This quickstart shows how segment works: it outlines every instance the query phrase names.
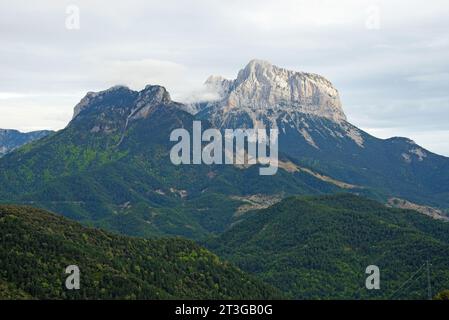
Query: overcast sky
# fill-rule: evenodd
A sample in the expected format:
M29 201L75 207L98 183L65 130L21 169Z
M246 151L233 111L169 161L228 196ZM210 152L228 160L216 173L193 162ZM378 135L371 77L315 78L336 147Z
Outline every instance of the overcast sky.
M165 1L42 1L1 0L0 6L0 128L15 128L23 131L63 128L71 118L74 105L89 91L98 91L117 84L127 85L134 89L141 89L147 84L160 84L166 86L173 98L182 101L191 97L211 73L231 78L253 58L264 59L284 68L321 74L331 80L340 92L345 112L352 123L378 137L407 136L431 151L449 156L449 0L367 1L362 0L294 1ZM76 24L79 9L79 30Z

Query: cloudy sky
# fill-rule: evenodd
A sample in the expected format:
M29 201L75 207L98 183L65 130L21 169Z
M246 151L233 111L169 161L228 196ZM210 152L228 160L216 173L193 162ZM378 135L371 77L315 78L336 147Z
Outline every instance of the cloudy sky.
M345 111L351 123L379 137L406 136L432 151L449 156L449 0L406 1L392 0L380 1L350 0L280 1L184 1L74 1L39 1L1 0L0 6L0 128L13 128L25 131L48 128L62 129L71 118L73 107L88 91L98 91L117 84L127 85L134 89L141 89L147 84L160 84L166 86L173 98L183 101L197 95L205 79L212 73L231 78L253 58L265 59L281 67L324 75L339 89Z

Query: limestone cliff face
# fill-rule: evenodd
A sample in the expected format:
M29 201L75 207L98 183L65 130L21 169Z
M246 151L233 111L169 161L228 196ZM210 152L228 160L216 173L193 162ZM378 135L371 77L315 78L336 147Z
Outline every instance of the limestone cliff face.
M358 147L363 148L364 144L363 132L346 121L346 117L343 111L338 92L330 81L319 75L288 70L275 66L268 62L259 60L252 60L238 74L236 80L228 80L218 76L210 76L206 82L207 89L216 91L221 98L217 100L199 104L198 108L200 117L211 121L214 126L220 128L276 128L280 130L281 135L289 136L290 140L298 137L314 148L319 150L321 145L317 141L327 134L332 141L349 140Z
M221 95L221 99L209 105L214 105L214 114L226 118L229 114L246 112L253 120L256 127L258 119L266 118L274 125L281 114L301 113L329 119L335 122L341 122L346 120L341 104L338 92L328 80L321 76L314 74L287 70L273 65L268 62L259 60L251 60L246 67L239 72L236 80L228 80L221 77L213 76L206 81L206 85L214 89Z

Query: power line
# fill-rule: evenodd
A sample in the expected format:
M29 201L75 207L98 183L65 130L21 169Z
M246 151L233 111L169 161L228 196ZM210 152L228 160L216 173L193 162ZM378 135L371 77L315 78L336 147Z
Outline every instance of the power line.
M398 292L408 283L423 269L426 264L423 264L412 276L408 279L394 292L393 293L390 297L391 300L395 295Z
M427 279L427 298L432 301L432 297L431 276L430 269L431 263L430 265L428 258L425 263L409 278L395 291L393 293L390 297L389 299L391 299L402 289L404 289L407 284L412 280L416 281L416 280L420 279L423 275L422 273L418 278L414 279L413 278L425 267L426 267ZM367 288L364 286L355 291L354 296L357 296L362 290ZM379 261L385 255L384 251L376 260Z
M427 284L428 300L432 300L432 291L430 277L430 266L428 258L426 261L427 277Z
M402 288L402 292L404 293L411 289L416 282L421 280L425 274L425 273L422 272L413 279L413 281L409 282L407 285ZM398 298L400 297L398 296L397 296Z

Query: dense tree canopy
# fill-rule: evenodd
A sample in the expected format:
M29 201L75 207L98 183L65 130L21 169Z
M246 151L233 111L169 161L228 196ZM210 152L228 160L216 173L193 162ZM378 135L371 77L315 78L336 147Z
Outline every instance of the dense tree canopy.
M65 218L30 207L10 206L0 206L0 298L79 299L170 299L174 298L205 299L231 299L247 298L262 299L282 296L279 291L244 273L191 241L177 238L149 239L142 239L120 236L96 229L86 228ZM80 268L81 279L80 290L66 290L65 285L65 268L69 265L76 265Z
M247 272L257 275L263 280L300 299L342 298L347 299L373 298L378 299L428 299L425 262L429 261L431 284L435 293L449 286L449 223L440 222L413 211L388 208L378 202L347 194L316 197L295 197L289 198L269 208L248 213L232 228L220 236L209 241L208 246L219 255L230 260ZM365 271L368 265L377 265L380 269L380 290L366 290L365 283L367 275ZM401 287L411 276L412 278L405 286Z

